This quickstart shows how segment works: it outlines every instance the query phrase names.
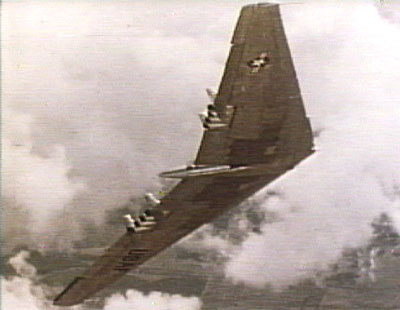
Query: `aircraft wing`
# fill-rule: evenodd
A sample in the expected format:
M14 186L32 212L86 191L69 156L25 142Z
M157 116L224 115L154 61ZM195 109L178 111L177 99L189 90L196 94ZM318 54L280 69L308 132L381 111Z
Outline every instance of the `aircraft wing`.
M312 152L312 135L309 121L305 114L299 87L289 49L282 24L278 5L265 4L247 6L243 8L232 39L232 46L223 77L215 101L215 106L222 119L229 124L226 128L205 131L195 165L243 165L269 163L280 161L279 165L293 166ZM266 57L264 63L259 64L262 56Z
M84 274L76 278L55 299L55 305L69 306L77 304L99 291L202 225L209 222L226 210L238 204L281 175L300 161L312 153L312 138L310 124L305 114L294 69L282 25L278 5L262 4L247 6L243 8L233 36L233 44L215 104L216 109L227 126L205 131L195 164L200 165L272 165L274 169L251 173L205 175L182 179L161 201L156 208L168 212L170 216L160 219L150 231L139 233L127 232Z
M220 214L228 208L236 205L262 187L276 176L256 176L243 178L215 178L203 177L182 180L161 202L157 208L172 211L168 217L159 221L152 231L141 233L126 233L104 253L102 257L84 274L74 279L55 300L55 305L68 306L80 303L124 275L130 270L140 265L150 258L171 245L183 237Z

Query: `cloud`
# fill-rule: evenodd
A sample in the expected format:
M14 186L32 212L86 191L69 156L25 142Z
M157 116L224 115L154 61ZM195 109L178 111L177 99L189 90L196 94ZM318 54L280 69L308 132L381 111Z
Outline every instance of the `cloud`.
M35 267L27 262L27 260L30 256L30 253L27 251L22 251L13 257L9 258L9 263L15 270L17 274L23 277L25 277L29 279L33 279L37 276L36 269Z
M60 291L60 288L51 287L42 283L38 275L35 267L27 261L31 255L28 251L21 251L13 257L8 262L16 272L17 276L1 277L2 293L1 307L5 310L17 309L38 310L52 310L69 309L77 310L90 309L84 305L79 305L71 307L61 307L53 306L50 298ZM149 309L160 310L170 310L174 309L197 310L201 309L201 302L199 298L195 297L186 297L179 295L174 295L158 292L151 292L147 295L135 290L128 290L124 295L120 294L115 294L106 298L103 310L126 309L149 310Z
M4 159L2 163L2 180L3 184L2 199L6 207L3 213L4 222L7 224L4 233L10 242L13 238L14 232L18 235L25 234L25 239L29 240L30 236L35 235L32 239L41 240L42 236L38 237L37 234L41 235L48 231L49 221L70 204L75 196L85 188L85 184L80 180L68 177L71 167L65 155L65 148L61 145L54 145L44 156L34 153L32 138L32 125L33 119L28 115L14 112L6 106L2 111L3 126L2 131L2 155Z
M208 255L212 252L216 252L224 257L229 256L227 255L233 251L234 245L228 240L229 234L223 235L220 231L218 235L213 231L213 227L212 223L207 225L204 225L194 233L190 234L179 241L179 247L182 247L192 252L197 253L201 255L207 254Z
M30 255L30 253L26 251L21 251L9 260L9 264L13 267L17 274L16 276L5 277L1 277L2 294L1 305L2 309L7 310L15 309L38 310L52 310L61 309L58 307L54 307L48 297L48 295L53 293L51 288L43 284L39 283L40 280L37 274L36 269L33 265L27 262ZM68 308L78 310L83 308L79 307Z
M44 293L41 287L33 284L29 279L17 277L13 277L12 279L1 279L2 285L2 309L8 310L15 309L39 310L54 309L49 302L43 301Z
M399 9L400 7L398 2L396 1L390 1L390 0L382 1L382 2L379 6L377 3L377 9L380 15L384 18L390 22L398 24L400 23L400 14Z
M4 142L3 147L4 161L3 166L5 191L5 195L10 199L14 199L17 205L21 205L28 206L33 209L32 215L36 221L43 223L48 220L48 213L52 211L60 210L68 204L79 191L84 189L84 183L70 179L68 176L71 167L67 160L65 153L65 148L61 145L57 145L44 156L33 153L32 146L32 136L31 131L32 119L29 115L17 114L6 108L3 111L3 134Z
M149 310L147 309L162 310L182 309L187 310L199 310L201 307L201 301L196 297L184 297L180 295L171 295L159 292L152 292L147 295L135 290L128 290L125 295L117 294L113 295L106 300L104 310L118 310L122 308L126 309Z

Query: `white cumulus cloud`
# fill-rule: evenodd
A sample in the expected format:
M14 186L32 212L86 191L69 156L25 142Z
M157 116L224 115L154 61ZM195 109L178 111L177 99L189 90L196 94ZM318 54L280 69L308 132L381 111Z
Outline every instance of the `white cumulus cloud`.
M59 310L64 309L79 310L90 309L85 305L78 305L71 307L60 307L52 305L52 301L50 298L55 296L55 293L60 291L59 287L54 288L44 284L40 280L35 267L26 260L30 257L29 251L21 251L10 259L8 263L13 267L17 274L15 276L1 277L1 283L2 291L1 308L4 310L14 310L18 309L35 310ZM127 290L126 294L115 294L105 299L103 310L115 310L128 309L141 310L200 310L202 304L200 299L194 296L188 297L175 294L171 295L166 293L158 292L151 292L147 294L134 290Z
M152 292L147 295L141 292L134 290L128 290L125 295L117 294L113 295L106 300L104 310L136 309L140 310L199 310L201 307L201 301L196 297L186 297L179 295L174 295L158 292Z

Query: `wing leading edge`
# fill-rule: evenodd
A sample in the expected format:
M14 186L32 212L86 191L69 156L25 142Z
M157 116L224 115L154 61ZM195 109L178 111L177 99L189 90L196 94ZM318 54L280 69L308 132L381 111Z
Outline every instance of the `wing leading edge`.
M242 166L247 168L229 173L207 174L181 180L160 202L156 208L166 212L170 216L158 218L156 224L151 230L141 233L127 232L101 256L87 272L76 278L56 297L54 304L62 306L71 306L82 302L185 236L230 208L238 204L275 179L312 153L312 141L311 128L304 111L299 88L277 5L261 4L247 6L243 8L234 33L231 50L214 106L225 125L206 130L194 165L206 166L215 165Z

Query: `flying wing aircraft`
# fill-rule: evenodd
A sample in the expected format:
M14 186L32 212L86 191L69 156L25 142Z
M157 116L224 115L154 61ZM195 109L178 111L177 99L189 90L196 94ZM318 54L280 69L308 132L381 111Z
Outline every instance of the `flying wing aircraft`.
M237 205L263 187L280 176L313 153L312 133L309 121L305 114L299 87L282 23L278 5L265 3L243 7L233 35L231 50L217 95L208 90L209 96L213 101L200 116L204 129L204 135L194 164L186 168L161 173L161 177L178 178L182 180L164 197L159 200L152 196L147 196L153 203L153 207L148 209L138 217L126 216L127 232L114 244L82 275L74 279L55 299L54 305L67 306L78 304L123 276L130 270L138 266L202 225L209 222L226 210Z

